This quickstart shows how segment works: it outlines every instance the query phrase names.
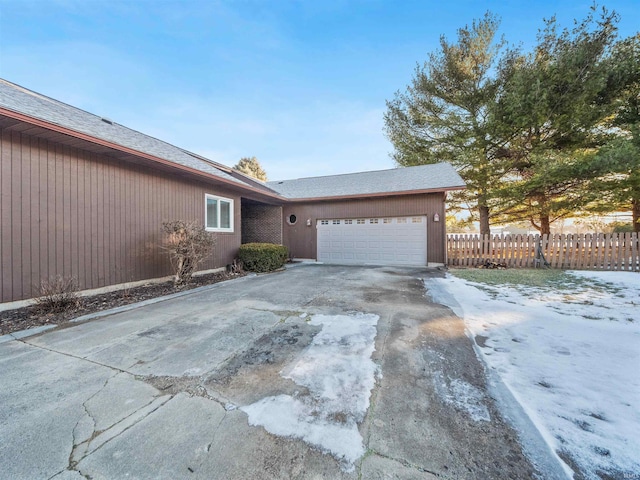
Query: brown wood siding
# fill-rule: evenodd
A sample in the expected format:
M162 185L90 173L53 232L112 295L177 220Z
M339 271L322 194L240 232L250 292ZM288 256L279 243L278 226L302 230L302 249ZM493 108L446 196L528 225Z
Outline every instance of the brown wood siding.
M422 215L427 215L427 258L429 263L446 263L446 230L444 193L430 193L428 194L373 198L360 200L348 200L289 204L284 206L283 216L287 219L290 214L295 214L298 220L295 225L283 224L285 245L289 248L291 257L317 259L317 237L316 220L323 219L368 218ZM434 222L433 218L435 213L439 214L440 222ZM311 222L311 226L306 225L308 218Z
M241 241L240 196L231 190L125 162L106 156L5 129L0 130L0 301L5 302L34 297L41 281L56 275L71 276L76 279L81 290L169 275L171 271L167 255L159 246L162 239L162 222L173 219L204 221L205 193L234 199L234 233L218 233L215 254L200 268L207 269L226 265L234 258Z

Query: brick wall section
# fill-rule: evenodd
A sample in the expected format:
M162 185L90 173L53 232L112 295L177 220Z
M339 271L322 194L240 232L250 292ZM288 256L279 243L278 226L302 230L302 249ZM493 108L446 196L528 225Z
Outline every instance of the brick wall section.
M241 210L242 226L242 243L250 243L257 242L282 244L283 240L282 235L282 207L263 204L247 203L243 202Z

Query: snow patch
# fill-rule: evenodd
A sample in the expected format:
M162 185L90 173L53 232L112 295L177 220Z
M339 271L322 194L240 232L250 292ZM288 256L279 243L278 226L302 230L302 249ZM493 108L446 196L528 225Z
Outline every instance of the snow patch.
M617 478L640 471L640 461L637 454L640 448L640 384L640 274L628 272L568 272L581 280L553 288L475 284L449 275L444 279L425 280L428 292L436 302L451 306L464 319L469 336L478 343L478 349L487 365L497 373L523 408L553 451L567 453L580 468L587 479L598 479L603 471ZM567 476L571 476L571 469L566 465Z
M434 379L436 390L444 401L457 409L466 412L475 422L484 421L490 422L491 418L488 409L483 402L484 395L481 390L477 388L465 381L457 378L447 382L443 379L441 374L435 374Z
M371 358L375 348L376 327L379 317L373 314L356 313L349 315L314 315L310 323L314 325L322 325L322 329L313 339L311 343L296 361L281 371L281 375L308 389L310 395L280 395L265 398L253 404L241 408L248 416L249 425L262 426L271 434L299 438L338 459L346 471L352 471L356 460L365 453L363 441L358 429L358 423L362 422L367 411L378 368Z

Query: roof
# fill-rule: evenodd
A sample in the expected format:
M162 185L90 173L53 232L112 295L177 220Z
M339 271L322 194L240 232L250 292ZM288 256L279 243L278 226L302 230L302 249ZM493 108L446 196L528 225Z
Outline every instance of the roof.
M464 188L464 182L451 165L446 163L349 174L306 178L265 183L247 176L236 170L147 135L123 126L112 121L27 89L0 78L0 108L28 118L43 122L51 129L55 126L67 131L99 141L150 156L158 162L164 162L216 177L241 188L261 193L275 199L302 200L316 198L347 197L358 197L384 194L450 190Z
M94 138L104 140L114 144L157 157L190 168L228 180L243 186L249 186L249 182L245 182L227 172L231 169L194 154L155 138L123 126L110 120L90 113L19 86L0 78L0 107L34 118L88 135Z
M465 188L465 183L453 167L446 162L426 165L357 173L316 177L312 177L290 180L267 182L267 185L288 199L311 199L333 197L347 197L383 194L449 190Z

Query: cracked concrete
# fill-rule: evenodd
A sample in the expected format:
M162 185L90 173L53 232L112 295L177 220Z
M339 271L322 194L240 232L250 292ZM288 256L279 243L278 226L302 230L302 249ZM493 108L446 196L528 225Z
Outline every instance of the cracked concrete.
M487 392L485 374L464 331L464 324L447 309L429 302L420 279L439 272L420 269L366 268L308 265L280 273L249 278L240 285L228 285L137 308L111 316L0 345L0 471L3 478L74 480L83 478L332 479L535 478L556 478L554 470L540 471L524 456L517 433L503 420L498 407ZM372 392L370 408L360 427L367 453L360 459L354 472L344 472L336 460L299 440L274 436L259 428L248 425L246 415L239 408L271 395L302 393L301 387L280 376L281 369L302 354L320 328L309 323L311 316L343 314L356 311L380 315L373 359L383 372ZM476 394L475 401L488 411L489 421L479 421L455 398L460 384Z

